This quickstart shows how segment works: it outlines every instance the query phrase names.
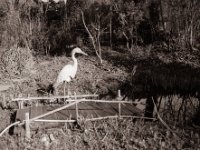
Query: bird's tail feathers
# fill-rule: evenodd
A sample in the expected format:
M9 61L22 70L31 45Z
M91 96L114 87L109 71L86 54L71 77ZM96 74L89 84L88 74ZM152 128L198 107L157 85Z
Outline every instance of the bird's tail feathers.
M54 94L55 88L54 84L51 83L51 85L50 83L47 89L47 92L50 94Z

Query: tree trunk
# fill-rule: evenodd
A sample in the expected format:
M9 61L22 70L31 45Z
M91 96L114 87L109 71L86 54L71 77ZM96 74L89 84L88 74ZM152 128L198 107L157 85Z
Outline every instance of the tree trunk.
M190 41L190 46L193 47L193 21L191 21L190 30L190 40L189 43Z
M144 116L146 117L153 118L154 106L154 101L156 105L157 101L157 99L154 95L154 97L150 96L148 98L147 96L146 105L145 112Z
M110 11L111 15L110 16L110 48L112 51L112 2L110 6Z
M198 98L198 102L199 102L197 111L192 120L195 125L200 125L200 98Z

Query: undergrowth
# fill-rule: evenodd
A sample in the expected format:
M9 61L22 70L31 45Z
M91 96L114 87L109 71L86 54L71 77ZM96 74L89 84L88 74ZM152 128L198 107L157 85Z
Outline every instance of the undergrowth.
M10 149L16 148L21 149L83 149L196 149L200 148L199 143L200 145L199 135L198 131L194 131L188 128L183 129L181 128L177 128L173 129L174 133L169 131L158 122L145 122L141 120L134 121L130 119L121 120L115 119L111 119L109 120L104 120L84 123L81 129L76 128L72 130L67 124L64 128L48 129L44 131L39 131L35 134L32 133L31 139L27 139L22 136L15 136L11 137L7 136L8 137L1 138L2 141L0 145L1 149L6 143L10 143L6 146Z

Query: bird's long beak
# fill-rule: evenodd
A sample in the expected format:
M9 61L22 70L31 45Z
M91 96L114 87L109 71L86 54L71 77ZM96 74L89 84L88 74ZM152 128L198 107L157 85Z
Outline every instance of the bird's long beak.
M81 54L88 56L88 54L82 51Z

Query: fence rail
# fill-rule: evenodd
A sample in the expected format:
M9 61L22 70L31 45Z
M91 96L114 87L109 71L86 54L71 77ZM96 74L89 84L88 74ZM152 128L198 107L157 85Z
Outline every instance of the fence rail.
M100 95L93 94L91 95L74 95L68 96L70 95L62 96L52 96L38 97L30 97L22 98L24 97L13 98L10 102L22 101L26 101L39 100L45 100L58 99L62 99L67 98L65 99L74 98L82 98L93 97L97 97Z

